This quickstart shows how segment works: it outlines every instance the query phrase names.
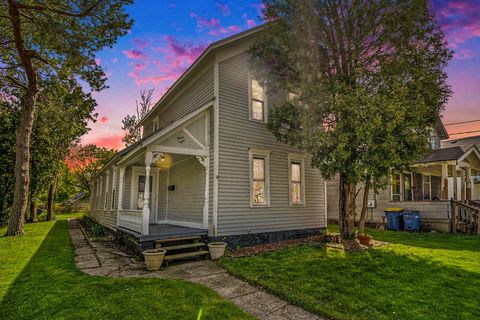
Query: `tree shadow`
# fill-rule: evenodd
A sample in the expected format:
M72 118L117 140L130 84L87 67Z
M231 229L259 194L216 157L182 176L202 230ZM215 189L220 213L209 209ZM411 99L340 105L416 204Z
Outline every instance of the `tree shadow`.
M203 286L178 280L137 278L133 279L88 276L77 269L74 260L74 253L67 227L67 220L59 220L53 226L28 264L13 283L0 304L0 319L128 319L161 319L194 318L201 306L203 310L203 318L208 319L220 319L232 317L239 319L248 318L246 314L229 302Z

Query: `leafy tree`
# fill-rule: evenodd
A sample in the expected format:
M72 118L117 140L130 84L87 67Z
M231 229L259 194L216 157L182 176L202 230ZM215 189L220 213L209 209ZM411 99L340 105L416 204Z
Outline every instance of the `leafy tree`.
M90 195L93 185L92 186L93 180L92 179L102 168L105 165L110 161L115 154L115 150L97 146L92 144L88 145L77 145L71 150L67 160L67 162L75 177L78 188Z
M23 234L23 223L28 197L30 172L29 171L31 135L34 121L38 95L42 88L41 84L48 83L48 79L55 78L65 80L80 79L86 82L95 91L105 88L105 75L101 67L95 63L95 53L106 47L111 47L119 37L125 34L132 24L124 7L133 2L129 0L72 0L27 1L5 0L0 2L0 41L1 45L0 50L0 94L19 97L20 119L16 132L15 189L12 210L9 221L7 235Z
M128 146L141 139L141 135L140 128L138 125L141 120L148 114L152 105L152 97L154 89L148 90L140 90L140 103L136 100L136 115L127 115L122 121L122 130L126 131L126 134L122 140L126 146Z
M252 62L260 77L266 78L270 90L284 89L292 95L288 101L278 104L270 111L268 127L279 140L308 151L313 164L327 180L339 176L339 220L342 237L347 240L354 238L357 188L363 182L375 181L376 189L386 184L391 170L407 170L413 161L427 151L430 129L451 94L444 69L452 55L426 1L366 0L353 1L301 0L288 1L266 0L265 18L274 22L252 46Z

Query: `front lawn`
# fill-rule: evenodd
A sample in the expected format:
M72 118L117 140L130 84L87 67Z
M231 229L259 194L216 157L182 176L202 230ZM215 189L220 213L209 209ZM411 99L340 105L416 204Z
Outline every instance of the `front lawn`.
M202 308L202 319L253 319L234 305L203 286L183 281L160 279L124 279L88 276L77 269L74 262L74 254L68 233L66 216L60 220L26 225L26 235L21 237L0 237L0 320L11 319L197 319L198 311ZM4 235L5 229L0 227L0 234Z
M335 249L312 245L293 247L246 258L224 258L220 263L231 272L261 286L291 302L322 316L334 319L480 319L480 237L444 234L410 234L410 233L368 230L376 239L390 242L390 245L353 253L348 253Z

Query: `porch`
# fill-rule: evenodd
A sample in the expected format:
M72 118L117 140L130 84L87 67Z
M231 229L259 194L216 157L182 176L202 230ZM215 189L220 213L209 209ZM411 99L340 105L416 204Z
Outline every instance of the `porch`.
M191 114L166 128L160 129L144 138L126 152L116 164L114 170L119 172L116 224L118 230L142 241L167 239L172 237L193 236L204 236L208 234L209 224L208 210L210 177L209 136L209 110L208 106Z
M184 237L188 237L197 236L206 237L208 234L208 230L204 229L181 226L169 224L150 224L148 234L143 235L139 232L134 231L120 226L118 230L123 232L139 240L140 242L170 239Z

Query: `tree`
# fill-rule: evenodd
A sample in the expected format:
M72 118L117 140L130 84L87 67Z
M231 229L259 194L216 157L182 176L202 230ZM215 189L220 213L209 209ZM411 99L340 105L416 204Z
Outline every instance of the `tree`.
M21 2L13 0L0 1L0 25L2 29L0 36L0 58L0 93L10 95L14 92L18 93L20 109L20 120L16 132L15 186L12 210L6 235L23 234L23 222L28 199L29 182L30 140L34 121L38 95L42 88L41 83L47 83L49 78L70 79L82 79L94 90L98 91L105 88L105 75L101 67L95 63L95 53L106 47L111 47L119 37L125 34L132 24L124 8L132 0L112 0L108 1L92 0L76 0L72 1L58 0Z
M110 161L115 154L115 150L109 149L91 144L92 145L76 145L70 152L67 162L75 177L78 188L90 195L92 188L93 177Z
M288 101L275 105L270 112L268 127L279 140L310 152L312 166L317 167L324 178L329 179L339 176L339 223L342 237L346 240L355 238L354 227L358 186L362 183L374 181L375 189L385 185L392 170L404 171L410 168L411 163L427 151L430 129L451 94L444 69L452 55L426 1L366 0L352 1L302 0L290 1L268 0L265 4L265 16L268 21L275 21L251 47L252 63L260 78L267 78L269 90L285 90L293 94Z
M127 115L122 121L122 130L126 131L126 134L122 140L127 147L132 144L141 139L141 134L139 124L142 119L148 114L152 105L152 97L154 89L148 90L140 90L140 103L136 100L136 115Z

